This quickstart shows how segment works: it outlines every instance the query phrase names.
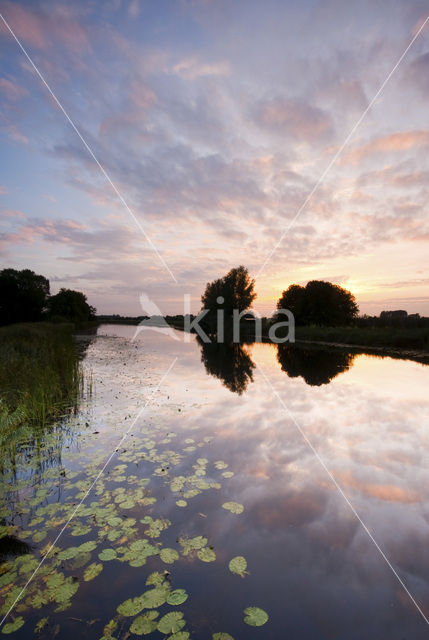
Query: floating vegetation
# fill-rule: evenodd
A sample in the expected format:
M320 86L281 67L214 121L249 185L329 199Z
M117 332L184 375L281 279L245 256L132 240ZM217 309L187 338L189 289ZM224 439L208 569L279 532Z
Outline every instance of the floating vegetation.
M176 534L172 520L178 512L174 507L184 508L204 492L221 490L223 481L235 475L223 460L210 461L203 453L211 438L187 438L173 450L170 443L177 435L170 431L167 438L163 427L150 424L134 430L129 442L117 452L115 464L99 479L99 470L106 458L98 443L92 450L89 445L98 433L85 422L80 435L69 434L60 428L44 433L37 446L37 456L26 456L18 470L3 468L0 501L0 539L6 549L9 540L16 539L20 544L12 563L6 554L0 568L0 615L6 614L41 561L45 559L1 631L5 634L15 634L22 628L26 639L33 635L24 625L29 614L40 611L40 618L33 630L38 638L61 636L61 615L78 599L81 586L85 596L100 585L111 566L140 570L148 563L149 570L143 576L143 587L122 602L114 602L112 619L99 622L101 640L113 640L129 633L142 636L160 632L170 640L188 640L192 635L186 628L185 613L176 609L192 599L186 590L174 582L174 566L219 562L213 545L209 543L210 529L196 530L186 525ZM252 626L261 626L269 619L265 612L255 607L248 607L243 621ZM247 560L242 556L235 556L227 565L232 573L244 577L247 573ZM222 503L222 507L234 514L242 514L243 504L231 501ZM212 634L212 640L234 640L226 631ZM70 525L53 548L51 543L71 517ZM210 526L210 519L198 519L202 526Z
M230 512L235 514L239 514L243 513L244 509L244 507L242 504L232 501L222 504L223 508L230 511Z
M252 607L245 608L244 613L244 621L247 625L258 627L263 625L267 622L269 617L267 613L263 610L257 607Z
M247 572L247 563L246 559L242 556L237 556L232 559L229 563L229 570L233 573L239 575L244 578Z

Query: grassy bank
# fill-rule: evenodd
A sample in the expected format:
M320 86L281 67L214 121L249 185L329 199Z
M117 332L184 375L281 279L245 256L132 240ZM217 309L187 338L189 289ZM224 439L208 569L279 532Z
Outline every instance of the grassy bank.
M78 355L72 333L73 325L63 324L55 325L47 323L24 323L0 328L0 428L3 433L25 423L44 425L48 419L59 415L71 404L78 400L81 378Z
M319 327L312 326L308 327L296 327L296 340L303 340L360 346L416 350L429 352L429 328L409 328L353 327Z

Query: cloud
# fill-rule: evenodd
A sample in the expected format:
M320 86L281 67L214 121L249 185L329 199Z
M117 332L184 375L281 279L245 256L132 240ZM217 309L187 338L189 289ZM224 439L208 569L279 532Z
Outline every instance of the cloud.
M0 92L2 92L6 95L8 99L12 100L16 100L21 97L28 93L26 89L18 85L12 81L4 77L0 77Z
M408 66L404 75L408 83L411 85L425 97L429 97L429 51L415 58Z
M2 4L2 11L11 28L20 40L38 49L46 50L58 44L75 53L90 49L90 41L86 30L76 18L72 9L65 5L51 5L47 11L43 6L21 6L8 0L4 0ZM0 27L0 34L10 38L10 33L2 23Z
M423 130L416 130L418 131L399 132L376 138L365 144L348 152L347 154L343 155L340 162L343 164L357 164L367 157L379 153L397 153L402 152L420 147L425 147L429 146L429 131Z
M333 134L333 124L331 116L325 111L302 100L295 98L278 97L260 101L254 108L254 120L261 128L289 136L297 140L312 143L328 140Z
M172 72L188 80L194 80L200 77L208 76L223 77L231 75L231 64L227 61L222 61L210 63L205 63L200 61L196 58L188 58L177 63L171 67L171 72Z

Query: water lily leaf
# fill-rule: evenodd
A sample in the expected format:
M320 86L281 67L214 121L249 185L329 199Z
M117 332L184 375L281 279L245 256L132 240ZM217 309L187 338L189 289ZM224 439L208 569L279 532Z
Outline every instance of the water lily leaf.
M117 551L111 548L106 548L98 555L99 559L103 561L108 561L113 560L117 558Z
M48 617L43 617L45 618L41 618L36 624L34 630L36 634L40 633L48 623Z
M93 540L91 540L82 544L78 547L79 553L89 552L90 551L94 550L97 546L97 542Z
M183 508L187 506L187 501L181 499L176 501L176 505Z
M189 539L183 538L179 538L179 542L183 549L183 555L187 556L195 550L202 549L207 544L208 540L206 537L199 536Z
M58 604L62 604L68 602L74 594L75 594L79 587L79 582L75 578L71 577L65 580L62 584L53 591L53 598Z
M84 581L88 582L95 578L95 577L99 575L103 569L103 567L102 563L91 563L86 569L84 573Z
M103 630L103 634L102 638L99 639L101 640L116 640L113 636L114 631L115 631L118 626L118 622L116 620L112 619L113 620L110 620L108 624L106 624Z
M13 633L19 629L24 625L25 621L23 617L19 616L12 622L6 623L2 628L2 633L7 634Z
M71 533L72 536L78 536L85 535L91 531L91 526L80 523L80 524L75 525Z
M39 531L35 533L34 534L32 537L35 543L36 541L36 543L40 542L46 537L47 533L46 531Z
M241 514L244 510L244 506L241 504L234 501L230 501L223 504L222 507L227 510L228 510L233 513L237 514Z
M243 577L245 576L247 567L247 563L246 559L242 556L237 556L232 559L229 563L229 570L233 573L237 574Z
M204 562L212 562L216 560L216 555L214 551L208 547L206 547L200 550L199 550L197 554L199 559Z
M184 485L185 481L186 480L184 476L178 476L174 478L173 478L171 482L170 483L170 488L172 492L176 492L181 491Z
M145 592L141 597L144 607L149 609L153 609L157 608L165 603L169 592L169 588L162 587L160 586Z
M76 569L80 568L87 564L91 559L91 553L89 552L83 552L85 553L80 553L73 558L72 567Z
M179 557L179 555L177 551L173 549L169 548L163 548L160 553L160 557L163 562L169 564L170 564L176 561Z
M244 622L251 626L260 626L264 625L267 621L269 617L267 613L263 610L257 607L249 607L244 610Z
M149 575L146 581L146 585L160 586L163 585L166 579L166 575L168 575L168 572L161 573L155 571Z
M168 640L188 640L190 636L191 635L187 632L180 631L168 637Z
M145 605L142 600L142 596L137 597L129 599L120 604L117 608L118 613L126 617L134 616L141 612Z
M62 551L57 556L59 560L68 560L73 558L77 555L79 554L79 548L77 547L69 547L69 548Z
M167 598L167 602L168 604L176 606L181 604L185 602L188 598L188 596L187 592L183 589L175 589L169 594Z
M215 468L219 470L220 470L224 469L228 467L228 464L223 461L216 461L214 464Z
M175 633L181 630L186 624L182 612L172 612L163 616L157 625L157 629L162 633L166 634Z
M224 478L230 478L234 476L234 472L230 471L226 471L221 474Z
M219 632L221 633L214 633L212 637L212 640L234 640L234 638L227 633L223 632Z
M156 630L157 626L156 618L158 617L159 613L156 611L149 611L144 614L136 618L133 622L130 628L131 632L137 635L145 635L151 633Z

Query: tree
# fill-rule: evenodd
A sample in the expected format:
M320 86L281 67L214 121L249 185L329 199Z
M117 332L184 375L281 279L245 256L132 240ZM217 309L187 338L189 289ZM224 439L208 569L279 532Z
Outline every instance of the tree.
M312 280L304 288L297 285L291 285L282 295L277 304L277 308L290 309L295 316L296 325L310 325L335 326L348 325L357 317L359 310L354 296L348 290L329 282Z
M93 307L88 304L86 296L81 292L63 288L55 295L50 297L48 304L49 313L51 317L59 317L78 323L86 322L94 318L96 311Z
M10 268L0 271L0 324L4 325L19 322L36 321L41 319L42 313L46 306L50 288L48 279L41 275L38 275L29 269L19 270Z
M281 298L277 301L277 309L288 309L293 313L296 324L301 324L304 300L305 292L305 288L299 285L293 284L288 287L287 291L283 291Z
M253 382L253 372L255 365L246 349L241 344L233 344L205 343L197 336L197 341L201 348L201 359L206 369L207 373L221 380L222 384L231 392L241 395L246 391L249 382Z
M235 308L240 312L249 308L256 297L256 293L254 289L255 280L250 278L248 271L243 265L230 270L224 277L207 284L205 291L201 298L203 307L212 311L219 309L223 309L226 316L231 316ZM218 301L218 298L223 298L223 300Z
M284 344L277 344L277 358L282 370L291 378L302 376L306 383L311 386L318 386L329 383L335 377L351 368L353 364L354 354L341 351L320 349L307 349L300 347L294 347Z

